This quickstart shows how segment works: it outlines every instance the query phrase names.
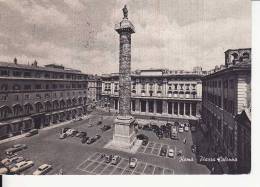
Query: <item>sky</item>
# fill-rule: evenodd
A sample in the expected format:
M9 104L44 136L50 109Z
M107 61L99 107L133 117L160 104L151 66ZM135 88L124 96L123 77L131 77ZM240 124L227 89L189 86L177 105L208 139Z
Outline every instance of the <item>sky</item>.
M213 69L217 65L224 64L224 53L227 49L246 48L251 47L251 4L249 0L133 0L10 0L0 0L0 61L13 61L14 57L18 58L18 63L30 64L36 59L41 66L51 63L62 64L66 67L78 69L85 73L98 74L118 72L119 50L119 37L114 29L114 25L122 20L123 15L122 10L123 6L127 3L129 20L134 24L136 31L132 36L132 70L138 69L159 68L191 70L195 66L201 66L205 70Z

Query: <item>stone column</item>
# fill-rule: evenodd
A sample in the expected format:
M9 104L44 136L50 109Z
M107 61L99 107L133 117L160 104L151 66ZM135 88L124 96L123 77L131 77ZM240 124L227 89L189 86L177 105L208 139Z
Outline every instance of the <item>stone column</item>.
M130 151L134 149L136 151L133 147L136 147L136 137L134 129L134 119L131 115L131 34L135 33L135 29L132 23L128 19L128 11L126 6L122 9L124 15L123 19L120 23L115 25L115 29L119 36L119 42L120 42L119 46L120 51L119 52L119 114L114 122L114 129L113 138L112 142L108 142L110 143L105 146L114 149L119 149L123 151L132 152Z
M178 117L180 114L180 104L181 103L177 102L178 108Z
M190 103L190 116L192 116L192 103Z

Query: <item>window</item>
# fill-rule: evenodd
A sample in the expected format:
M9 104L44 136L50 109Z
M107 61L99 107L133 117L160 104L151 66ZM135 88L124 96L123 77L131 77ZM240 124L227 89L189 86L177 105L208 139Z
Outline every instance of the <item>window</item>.
M7 101L7 94L1 94L0 96L0 100L3 101Z
M36 98L39 99L41 99L41 94L36 94Z
M47 92L45 95L45 99L51 98L50 97L50 96Z
M31 90L31 85L24 85L24 90Z
M229 84L231 89L234 89L234 80L229 80Z
M13 76L17 77L21 77L22 73L23 72L18 71L14 71L13 74Z
M13 90L20 90L20 86L16 84L13 86Z
M57 85L56 84L52 84L52 87L53 89L57 89Z
M9 76L9 71L7 70L1 70L1 76Z
M222 85L221 81L218 81L218 88L221 88L221 83Z
M48 90L50 88L49 85L50 84L46 84L45 88Z
M41 84L36 84L35 87L36 91L37 90L41 89Z
M24 96L25 100L29 100L30 99L29 94L25 94Z
M31 72L24 72L24 77L31 77Z
M7 84L3 84L1 87L1 91L7 91L8 89L8 85Z
M14 95L15 101L19 101L19 95L15 95L15 97Z

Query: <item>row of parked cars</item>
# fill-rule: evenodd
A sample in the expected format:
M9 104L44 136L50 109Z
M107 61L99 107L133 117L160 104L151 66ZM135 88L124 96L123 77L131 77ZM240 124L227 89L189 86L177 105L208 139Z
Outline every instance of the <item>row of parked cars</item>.
M34 164L34 162L25 158L21 156L18 156L16 152L23 150L28 148L26 144L15 144L17 145L13 145L12 147L5 150L7 157L2 160L1 159L0 168L0 174L18 174L23 171L33 166ZM51 171L52 166L47 164L42 164L44 165L39 166L37 170L33 172L33 175L39 175L46 174L50 169Z
M68 137L75 137L80 138L82 144L91 144L95 142L99 139L102 137L98 134L96 134L96 135L92 137L88 137L87 134L87 132L81 131L75 130L77 129L67 128L62 128L60 132L60 136L59 137L60 139L64 139Z
M119 155L110 155L102 154L101 157L104 158L106 163L111 163L112 165L116 165L120 162L121 158ZM135 168L137 164L137 160L138 162L137 158L132 157L130 158L129 159L129 168Z
M164 138L178 139L178 133L188 132L189 130L194 131L196 131L196 127L192 125L192 126L188 123L183 123L181 124L177 122L173 123L175 124L170 123L166 123L165 125L158 126L153 124L149 125L145 125L141 128L144 130L153 131L156 135L159 138L161 138L166 137Z

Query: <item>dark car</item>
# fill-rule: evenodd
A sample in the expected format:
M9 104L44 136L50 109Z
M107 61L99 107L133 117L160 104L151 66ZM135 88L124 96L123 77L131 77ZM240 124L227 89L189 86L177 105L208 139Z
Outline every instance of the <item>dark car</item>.
M89 138L86 143L89 144L91 144L95 142L97 140L93 137L91 138Z
M77 136L75 135L79 132L77 130L73 130L71 136L72 137Z
M195 153L196 153L197 147L196 145L192 145L191 148L192 152Z
M166 147L162 147L160 151L160 156L166 156L167 154L167 148Z
M66 131L70 129L71 128L62 128L61 130L61 134L66 133Z
M158 131L156 134L158 138L163 138L163 132L162 131Z
M81 142L82 144L86 143L89 138L90 137L84 136L81 138Z
M87 134L87 133L82 131L80 133L79 131L76 135L76 137L81 138L88 135Z
M30 137L34 135L38 134L38 129L33 129L31 130L25 135L26 137Z
M145 146L147 145L149 140L148 137L146 139L145 137L142 141L142 145Z
M112 126L105 125L101 128L102 131L106 131L112 128L110 127Z
M105 157L105 161L106 163L110 163L112 160L113 156L111 155L106 155Z
M149 125L144 125L142 129L144 130L148 130L148 131L152 130Z
M22 150L27 148L27 145L25 144L17 144L15 145L14 145L10 148L6 149L5 152L8 156L9 155Z
M93 137L95 140L96 141L101 138L101 136L97 134L98 135L96 135Z
M98 121L97 124L97 125L101 125L102 123L102 121Z
M149 138L145 135L143 134L139 134L135 137L140 140L147 139Z
M166 127L170 129L172 127L170 126L174 126L170 123L166 123Z

